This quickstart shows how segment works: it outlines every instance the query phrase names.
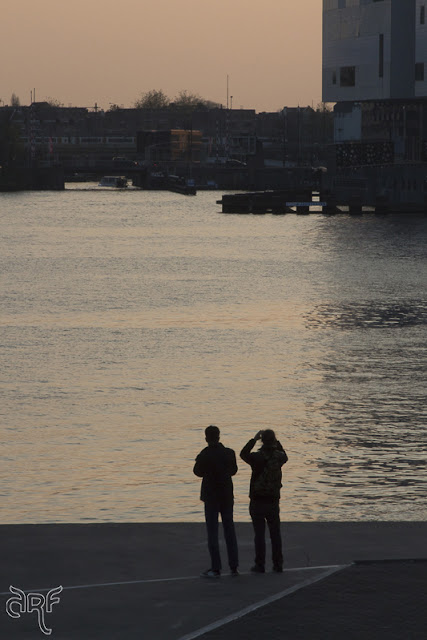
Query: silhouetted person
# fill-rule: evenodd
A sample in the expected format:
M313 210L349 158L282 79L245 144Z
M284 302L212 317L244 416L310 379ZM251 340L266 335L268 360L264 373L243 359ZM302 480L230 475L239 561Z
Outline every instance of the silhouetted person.
M232 476L237 473L236 453L219 442L220 434L218 427L211 425L205 429L205 436L208 446L200 452L196 459L193 471L195 475L203 478L201 486L201 500L204 502L208 541L208 546L211 558L211 567L201 575L210 578L219 577L222 569L219 547L218 532L219 513L221 515L228 556L229 565L232 575L238 575L238 550L233 518L233 509L234 501Z
M273 430L269 429L264 431L259 431L243 448L240 454L241 458L252 467L250 486L250 505L249 509L253 525L255 537L255 564L250 570L257 573L265 573L266 544L265 539L265 523L267 522L269 528L272 550L273 571L282 572L283 566L282 544L280 526L280 490L282 486L282 466L287 462L288 457L281 444L276 438ZM256 443L261 438L262 446L258 452L251 452Z

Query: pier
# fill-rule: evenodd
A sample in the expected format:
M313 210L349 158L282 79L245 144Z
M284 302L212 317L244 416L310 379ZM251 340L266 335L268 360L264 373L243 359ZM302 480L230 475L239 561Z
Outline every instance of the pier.
M310 189L302 189L297 191L291 190L249 192L234 194L227 194L222 196L222 199L217 201L217 204L222 204L222 213L245 213L262 214L266 213L283 214L292 212L307 213L312 205L312 193Z
M223 195L221 200L217 200L217 204L222 204L222 213L261 214L265 214L269 213L277 215L291 213L295 213L301 215L305 215L311 212L336 213L342 213L335 201L331 200L327 201L321 197L320 193L311 191L311 189L301 189L297 191L293 190L267 191L253 192Z
M4 192L28 190L64 190L64 173L62 166L53 165L42 167L22 167L4 168L0 167L0 192Z
M221 200L217 200L217 204L221 204L223 213L240 214L272 214L277 215L290 214L307 215L311 213L322 213L328 215L342 214L359 215L366 213L386 214L399 213L427 214L427 203L421 202L409 202L401 201L393 202L379 197L367 202L358 197L339 198L331 193L313 192L309 189L296 191L269 191L249 192L223 195Z

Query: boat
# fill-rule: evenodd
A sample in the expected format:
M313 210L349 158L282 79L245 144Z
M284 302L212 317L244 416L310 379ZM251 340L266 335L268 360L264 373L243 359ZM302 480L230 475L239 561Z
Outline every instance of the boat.
M122 188L126 188L128 185L127 177L123 176L105 176L101 178L98 186L103 187Z
M185 180L183 177L178 176L169 174L167 179L166 186L167 190L174 192L179 193L186 195L196 195L197 191L192 179Z

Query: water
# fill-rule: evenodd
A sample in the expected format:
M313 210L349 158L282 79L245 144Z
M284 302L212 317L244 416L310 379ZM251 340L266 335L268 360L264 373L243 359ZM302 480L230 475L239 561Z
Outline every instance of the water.
M159 192L101 190L89 185L70 185L65 191L0 195L0 270L1 276L0 369L0 464L1 522L192 521L202 520L198 479L191 473L195 456L204 445L203 429L212 422L221 428L223 442L238 451L259 428L275 428L289 456L282 493L282 518L288 520L424 520L427 516L426 484L427 292L427 218L420 216L245 216L220 214L216 192L201 192L195 197ZM249 469L241 460L235 484L236 520L248 520Z

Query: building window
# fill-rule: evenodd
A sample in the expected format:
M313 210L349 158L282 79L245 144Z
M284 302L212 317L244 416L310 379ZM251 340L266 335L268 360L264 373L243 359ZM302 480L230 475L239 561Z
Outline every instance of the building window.
M379 77L383 79L384 73L384 36L383 34L379 34Z
M420 8L420 24L424 25L425 23L425 5L422 5Z
M355 69L354 65L349 67L340 67L340 87L355 87Z
M415 80L418 81L424 81L424 63L416 63L415 68Z

